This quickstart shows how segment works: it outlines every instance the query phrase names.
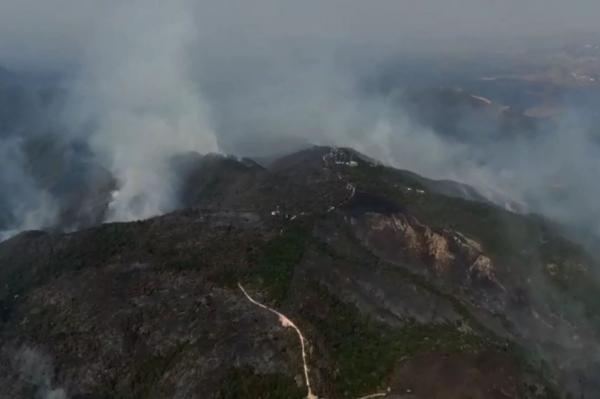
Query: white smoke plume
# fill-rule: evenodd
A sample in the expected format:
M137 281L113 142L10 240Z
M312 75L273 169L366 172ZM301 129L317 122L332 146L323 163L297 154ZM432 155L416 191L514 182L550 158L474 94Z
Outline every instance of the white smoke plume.
M214 152L218 150L215 136L207 121L207 107L187 77L186 52L189 42L196 34L188 0L178 0L171 2L130 1L115 5L105 17L105 21L92 32L94 38L85 53L82 71L75 86L74 107L79 113L78 117L87 124L91 119L97 123L90 139L91 148L100 155L118 180L119 187L110 206L108 220L130 220L153 216L173 209L175 200L170 183L173 179L169 174L167 162L170 156L183 151Z
M0 220L6 218L12 225L12 229L3 231L0 228L0 241L19 231L38 228L42 226L50 226L54 223L57 212L56 200L37 187L31 176L26 172L25 161L21 149L21 138L13 138L0 139L0 157L4 165L0 170L0 181L4 186L3 190L10 194L0 198Z
M52 363L49 357L30 347L23 347L14 355L14 365L20 376L28 384L36 388L36 399L69 399L64 389L53 386L54 374Z

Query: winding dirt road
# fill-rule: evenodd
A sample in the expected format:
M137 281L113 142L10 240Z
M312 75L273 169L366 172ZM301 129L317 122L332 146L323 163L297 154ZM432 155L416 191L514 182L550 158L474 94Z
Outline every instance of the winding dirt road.
M318 397L313 393L310 381L306 350L306 340L298 327L287 316L257 301L251 297L240 283L238 283L239 288L248 300L255 305L260 307L274 314L278 317L279 321L283 327L289 328L293 328L296 332L299 338L302 352L303 369L304 371L305 383L307 387L307 399L318 399Z
M308 357L306 353L307 342L308 342L300 330L293 321L283 314L276 310L271 308L270 307L259 302L250 296L241 283L238 282L238 286L245 297L253 304L277 316L280 323L283 327L294 329L299 338L302 354L302 358L305 382L307 389L307 394L306 399L320 399L313 391L309 375ZM356 398L359 399L370 399L386 397L388 396L388 392L381 393L376 393Z

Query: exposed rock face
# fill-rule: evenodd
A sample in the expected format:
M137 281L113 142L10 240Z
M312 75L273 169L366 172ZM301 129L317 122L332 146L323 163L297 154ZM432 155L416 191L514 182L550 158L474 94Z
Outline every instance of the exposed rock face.
M414 217L403 214L397 214L387 215L375 213L367 213L360 217L351 219L350 223L356 226L357 235L364 241L366 245L387 261L401 263L408 261L416 261L427 267L427 271L439 278L452 279L462 284L471 284L475 281L488 283L501 287L495 275L495 267L490 258L484 254L481 244L472 239L466 237L458 232L447 229L437 231L428 226L421 223Z
M188 184L191 208L146 221L106 225L70 234L28 232L0 244L0 387L0 398L105 399L127 398L160 399L306 398L298 338L273 315L247 301L236 285L241 281L251 295L288 316L308 339L307 353L314 393L331 399L354 398L382 391L390 398L554 398L567 391L587 398L600 396L597 311L590 299L599 287L592 275L596 262L537 219L507 213L490 205L446 196L405 172L391 170L343 149L317 148L282 158L266 168L232 159L210 159L210 173L192 173ZM202 185L206 176L216 177L215 184Z

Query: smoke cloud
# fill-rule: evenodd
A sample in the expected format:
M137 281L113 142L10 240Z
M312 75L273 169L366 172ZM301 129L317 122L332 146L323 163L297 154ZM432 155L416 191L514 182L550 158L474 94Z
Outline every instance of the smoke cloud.
M37 228L52 224L55 219L57 210L55 200L36 186L31 175L26 173L20 140L16 138L0 139L0 156L5 166L0 169L0 181L4 186L3 190L11 194L2 196L0 200L0 219L3 226L14 226L15 230L7 230L0 232L0 240L12 235L20 230Z
M0 66L1 107L14 107L0 114L0 230L6 236L23 229L57 227L70 230L101 221L142 219L177 208L175 180L167 162L175 154L186 151L231 153L248 156L279 154L309 143L350 146L384 162L436 178L449 178L472 184L500 204L509 203L600 234L600 210L594 200L600 193L590 181L600 172L599 141L593 129L593 115L572 105L557 121L510 135L490 128L490 119L481 118L478 109L462 109L456 120L460 134L448 133L453 129L418 118L407 99L423 88L458 85L489 73L499 73L498 54L509 54L505 65L520 70L510 58L536 44L560 46L563 39L586 31L590 38L599 35L595 18L600 6L588 0L567 4L555 0L503 1L456 0L398 1L309 0L304 2L179 0L164 2L148 0L104 1L49 0L41 4L32 0L6 1L0 5Z
M168 158L182 151L217 152L216 138L206 119L206 106L187 77L186 50L188 43L196 35L187 0L178 0L168 3L133 1L113 6L104 23L92 34L94 38L85 52L82 71L75 84L74 108L80 121L84 124L95 121L96 125L89 140L92 150L101 155L102 161L116 177L120 184L109 207L108 220L130 220L152 216L174 209L173 189L169 182L174 180L168 173Z
M597 22L600 2L588 0L418 0L310 0L290 2L278 0L3 0L0 7L0 241L22 230L42 228L72 230L107 221L126 221L154 216L178 208L178 180L170 166L171 157L183 152L221 152L244 156L280 155L308 144L348 146L390 165L440 179L451 179L470 184L501 206L514 210L540 213L585 234L600 237L600 187L595 182L600 174L600 138L599 129L600 85L589 83L600 78L600 33ZM39 389L38 398L65 399L65 391L54 387L49 359L25 347L14 360L21 375ZM547 101L561 103L562 112L550 118L530 118L525 112ZM584 69L574 64L571 47L583 53ZM586 79L587 87L571 81ZM559 65L548 72L543 67Z
M51 359L37 350L29 347L21 347L15 354L13 360L13 365L20 377L26 384L34 387L36 391L36 399L69 399L63 388L57 388L53 386L54 372Z

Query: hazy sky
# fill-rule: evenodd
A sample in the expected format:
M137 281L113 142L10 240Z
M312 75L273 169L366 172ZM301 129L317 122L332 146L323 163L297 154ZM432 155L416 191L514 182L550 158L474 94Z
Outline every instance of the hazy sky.
M146 8L180 8L192 16L199 38L217 45L221 39L247 41L260 40L265 37L288 37L356 41L401 43L408 46L421 44L414 38L474 37L502 37L520 35L544 35L583 31L599 32L597 17L600 13L600 2L591 0L362 0L310 0L298 1L276 0L178 0L171 1L105 0L4 0L0 2L0 61L13 65L39 66L76 62L94 35L107 29L116 9L134 7L138 10L127 17L132 20L142 18Z

